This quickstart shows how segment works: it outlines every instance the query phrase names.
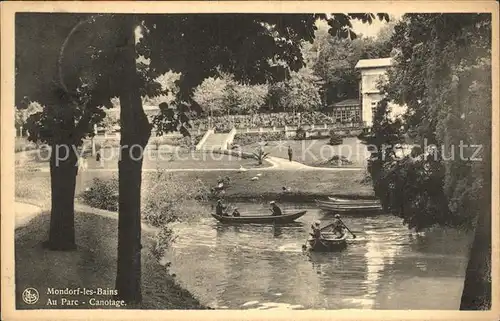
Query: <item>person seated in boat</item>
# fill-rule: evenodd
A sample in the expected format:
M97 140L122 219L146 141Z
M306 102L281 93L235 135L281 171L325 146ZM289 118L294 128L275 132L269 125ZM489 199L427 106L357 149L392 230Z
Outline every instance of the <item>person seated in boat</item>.
M234 209L232 215L234 217L240 217L240 212L239 212L237 207L235 208Z
M216 214L220 216L228 216L227 213L226 209L227 207L223 204L221 199L220 198L217 202L216 209Z
M270 204L271 206L272 216L278 216L282 215L282 211L278 205L277 205L275 201L271 201Z
M315 239L319 239L321 238L321 234L320 223L318 220L311 225L312 232L309 234Z
M340 214L336 214L334 218L334 222L332 223L332 227L331 231L335 234L337 238L341 238L345 235L346 231L345 227L343 223L340 218Z

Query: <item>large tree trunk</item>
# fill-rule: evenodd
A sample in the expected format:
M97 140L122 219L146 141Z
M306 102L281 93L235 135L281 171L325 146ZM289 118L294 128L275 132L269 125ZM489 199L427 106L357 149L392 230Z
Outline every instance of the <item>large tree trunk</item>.
M120 98L121 152L119 163L119 211L118 234L118 253L116 286L118 297L130 304L140 303L142 299L141 290L141 214L140 210L142 162L143 158L143 152L151 133L151 127L143 110L139 87L135 61L136 57L135 48L134 23L133 17L121 17L120 31L123 35L124 47L120 48L119 61L120 72L117 80L121 82Z
M491 150L487 144L485 155L486 160L481 175L484 179L483 192L477 200L478 208L478 219L473 242L470 253L461 300L460 310L487 310L491 309L491 258L492 252L491 197L491 190L492 186L491 181Z
M75 238L74 217L74 201L76 182L76 177L78 169L77 164L77 155L73 149L73 144L54 144L52 147L50 162L51 186L52 197L51 198L51 218L50 225L49 240L44 243L44 246L52 250L72 250L76 248Z
M491 213L484 213L479 217L474 239L473 244L471 248L461 300L460 310L487 310L491 309Z
M464 284L461 301L460 310L487 310L491 309L491 268L492 242L491 207L492 177L491 164L492 166L491 140L487 139L484 145L483 161L477 172L473 171L473 174L483 178L483 188L475 203L477 204L478 219L473 242L470 253Z

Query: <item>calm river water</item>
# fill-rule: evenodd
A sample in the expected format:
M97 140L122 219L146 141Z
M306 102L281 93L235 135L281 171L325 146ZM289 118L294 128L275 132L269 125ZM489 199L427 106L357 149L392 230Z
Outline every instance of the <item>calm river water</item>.
M309 211L293 225L277 227L260 225L223 225L211 217L201 218L199 222L179 225L175 228L178 238L168 253L168 259L172 261L172 272L176 273L179 282L198 297L204 304L221 309L273 309L277 308L300 309L458 309L467 262L468 248L472 239L472 235L452 230L434 230L423 236L412 236L398 217L382 216L367 218L343 218L346 225L357 235L357 239L351 239L346 250L339 253L304 253L301 248L308 234L310 225L315 220L320 220L327 224L332 216L310 206L284 205L282 209L304 208ZM259 204L237 204L241 211L268 213L266 206Z

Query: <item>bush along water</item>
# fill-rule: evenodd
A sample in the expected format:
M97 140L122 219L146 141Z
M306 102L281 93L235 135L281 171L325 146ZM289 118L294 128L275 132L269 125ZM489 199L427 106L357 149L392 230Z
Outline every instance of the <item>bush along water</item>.
M172 227L174 223L194 221L200 218L209 216L210 208L203 203L207 201L210 195L210 187L206 186L201 180L189 181L183 181L173 174L159 169L143 183L142 201L142 217L148 224L159 229L157 236L156 245L152 252L159 258L162 257L165 251L176 238L175 232Z
M162 256L165 250L176 238L172 225L173 223L190 221L209 216L210 208L202 203L207 201L210 195L210 188L200 180L190 181L183 181L173 174L159 169L154 173L145 175L142 186L142 211L142 219L149 225L159 229L156 238L156 244L152 251L159 260ZM97 208L112 211L118 211L118 179L114 177L110 179L94 178L92 185L83 192L80 196L85 204Z

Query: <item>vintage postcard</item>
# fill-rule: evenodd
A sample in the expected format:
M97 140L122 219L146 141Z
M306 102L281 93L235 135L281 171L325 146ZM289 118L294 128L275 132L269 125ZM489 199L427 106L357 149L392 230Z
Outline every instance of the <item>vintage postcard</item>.
M109 320L140 319L197 320L334 320L397 319L498 320L499 135L498 84L498 3L491 1L365 1L303 1L73 2L5 2L1 4L1 150L2 320Z

